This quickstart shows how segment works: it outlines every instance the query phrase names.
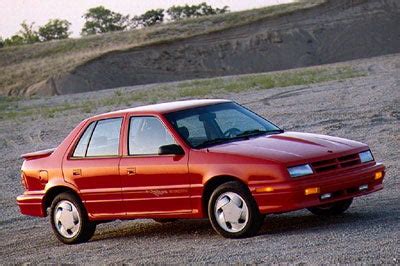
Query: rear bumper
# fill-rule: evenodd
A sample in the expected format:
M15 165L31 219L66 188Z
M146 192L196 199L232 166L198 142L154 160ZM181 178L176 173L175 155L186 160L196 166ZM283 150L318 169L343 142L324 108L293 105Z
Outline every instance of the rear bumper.
M44 211L42 203L43 201L44 193L34 193L25 192L24 194L17 197L17 202L20 209L20 212L25 215L36 216L41 217L45 217L46 215Z
M337 173L322 179L314 178L299 180L294 180L284 184L268 185L264 185L272 188L271 192L256 193L256 189L261 185L249 187L259 207L260 213L279 213L297 210L305 208L317 206L322 204L329 203L351 198L366 195L380 190L384 187L382 183L385 171L385 167L381 164L376 164L368 167L347 172ZM309 195L305 195L305 188L319 188L320 192L316 194ZM320 196L326 193L331 193L332 197L328 199L321 200ZM382 178L375 180L375 172L383 172ZM363 185L367 185L369 187L363 191L358 188Z

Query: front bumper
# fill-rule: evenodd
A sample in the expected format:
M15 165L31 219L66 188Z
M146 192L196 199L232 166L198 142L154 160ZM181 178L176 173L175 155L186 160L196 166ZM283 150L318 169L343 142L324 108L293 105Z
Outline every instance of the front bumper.
M41 217L45 217L46 215L44 211L42 203L43 203L44 193L40 192L34 192L36 193L29 192L25 192L24 194L17 197L17 202L20 209L20 212L25 215L36 216Z
M260 188L261 184L253 186L250 185L250 189L259 207L260 213L279 213L297 210L316 206L365 195L383 189L383 180L385 167L378 162L377 164L359 169L354 169L350 171L335 173L327 177L321 178L305 178L301 180L294 180L286 183L274 184L262 184L271 188L269 192L259 192L255 191ZM305 188L319 188L319 193L310 195L305 195ZM331 193L332 197L328 199L321 200L321 195L326 193ZM382 178L375 180L375 172L383 172ZM364 191L358 188L363 185L369 186Z

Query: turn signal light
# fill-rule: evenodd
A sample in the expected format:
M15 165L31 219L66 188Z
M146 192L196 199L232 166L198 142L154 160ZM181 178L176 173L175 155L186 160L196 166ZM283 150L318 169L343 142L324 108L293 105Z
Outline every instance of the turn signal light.
M305 195L317 194L320 193L320 189L319 187L315 187L313 188L309 188L305 189Z
M381 172L376 172L375 175L374 179L377 180L381 179L383 177L383 173Z
M268 192L273 192L274 190L274 188L272 187L263 187L259 188L255 188L257 189L255 191L259 193Z

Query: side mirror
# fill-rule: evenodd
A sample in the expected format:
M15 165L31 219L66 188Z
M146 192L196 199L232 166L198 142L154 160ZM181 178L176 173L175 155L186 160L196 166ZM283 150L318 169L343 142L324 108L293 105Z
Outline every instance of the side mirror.
M158 152L159 155L184 155L184 151L181 146L180 146L176 144L172 144L168 145L160 146Z

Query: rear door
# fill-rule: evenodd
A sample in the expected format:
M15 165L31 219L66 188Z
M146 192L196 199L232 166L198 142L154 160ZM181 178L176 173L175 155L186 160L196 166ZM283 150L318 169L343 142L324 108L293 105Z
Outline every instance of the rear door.
M158 155L158 148L163 145L173 144L176 143L170 132L159 118L154 116L132 116L127 122L129 123L125 135L127 139L126 152L120 162L120 170L123 186L122 190L123 194L124 207L129 217L138 217L143 216L152 217L183 214L191 213L189 189L188 162L188 152L183 155Z
M78 187L88 212L92 217L101 218L105 218L125 215L122 207L121 178L119 173L121 128L123 119L122 117L114 117L91 122L82 133L75 147L64 161L63 166L64 177L68 182L72 182Z

